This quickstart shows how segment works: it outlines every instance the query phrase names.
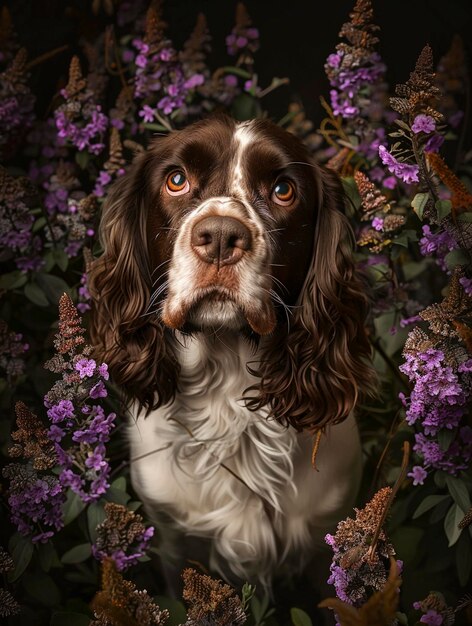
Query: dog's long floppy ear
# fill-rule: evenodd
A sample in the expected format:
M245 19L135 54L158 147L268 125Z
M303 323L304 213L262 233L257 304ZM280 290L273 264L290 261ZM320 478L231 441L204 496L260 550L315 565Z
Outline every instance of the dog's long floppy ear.
M365 326L368 309L368 300L364 286L356 273L352 255L354 240L352 229L342 211L344 196L339 178L333 171L318 167L314 171L319 191L312 261L298 302L288 326L276 331L261 361L257 374L260 378L259 398L249 398L248 405L251 410L266 405L271 408L271 416L300 430L306 429L313 432L331 423L340 422L348 416L357 401L360 390L372 387L374 377L369 363L370 349Z
M91 315L91 338L98 357L108 364L113 381L122 387L130 398L135 398L147 409L155 408L171 400L174 396L177 377L177 367L167 332L156 316L146 315L149 302L152 283L146 231L147 214L155 201L151 196L151 185L149 181L151 157L148 153L137 157L129 171L114 184L104 204L100 227L100 238L103 249L103 255L93 262L89 275L90 289L93 300Z

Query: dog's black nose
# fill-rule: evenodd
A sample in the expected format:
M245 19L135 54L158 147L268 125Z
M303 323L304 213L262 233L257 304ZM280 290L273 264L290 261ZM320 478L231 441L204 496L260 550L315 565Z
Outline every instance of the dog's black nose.
M239 220L231 217L223 216L212 216L203 219L195 224L192 230L191 241L192 246L199 258L205 262L211 264L218 264L219 266L230 265L238 262L242 257L245 251L251 250L251 234L248 228Z

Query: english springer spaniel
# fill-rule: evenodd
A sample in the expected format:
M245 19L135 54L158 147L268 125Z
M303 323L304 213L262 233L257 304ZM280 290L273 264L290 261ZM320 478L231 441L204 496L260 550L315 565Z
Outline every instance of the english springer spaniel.
M272 576L291 563L302 565L354 503L361 470L359 437L352 411L360 389L370 382L369 345L365 332L366 296L352 260L352 233L344 215L342 187L335 173L315 164L300 140L266 119L239 123L227 117L214 117L155 139L148 150L137 156L129 172L117 181L105 203L101 225L102 255L93 266L90 279L95 302L92 317L92 338L101 359L108 363L113 378L130 400L131 481L161 537L161 553L177 553L185 544L185 537L202 537L209 546L209 566L224 576L270 583ZM315 471L311 462L312 443L320 433Z

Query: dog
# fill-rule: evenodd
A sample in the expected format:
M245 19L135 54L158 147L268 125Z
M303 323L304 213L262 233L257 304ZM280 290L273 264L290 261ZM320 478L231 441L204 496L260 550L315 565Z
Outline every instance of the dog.
M353 234L345 215L343 189L335 172L317 165L301 141L269 120L237 121L218 115L154 139L148 149L136 157L129 171L116 182L104 204L100 230L103 255L94 262L89 278L94 300L91 323L92 343L130 402L129 438L132 484L160 535L163 558L177 562L193 537L208 549L208 566L227 579L256 580L269 587L275 574L302 567L322 545L324 537L350 510L356 496L361 470L361 448L353 410L360 393L372 379L365 323L368 306L366 291L353 263ZM317 442L316 469L310 463L314 438Z

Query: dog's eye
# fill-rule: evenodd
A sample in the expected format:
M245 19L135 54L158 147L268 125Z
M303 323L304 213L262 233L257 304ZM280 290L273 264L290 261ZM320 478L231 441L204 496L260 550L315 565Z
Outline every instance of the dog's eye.
M294 186L290 182L286 181L279 181L275 186L272 193L272 199L275 203L286 206L291 204L295 197L295 193Z
M167 177L166 182L166 188L167 192L171 195L180 195L184 194L188 192L190 187L189 182L185 174L181 170L171 172Z

